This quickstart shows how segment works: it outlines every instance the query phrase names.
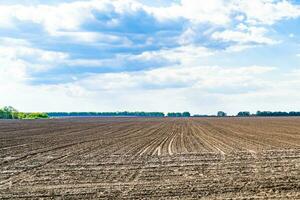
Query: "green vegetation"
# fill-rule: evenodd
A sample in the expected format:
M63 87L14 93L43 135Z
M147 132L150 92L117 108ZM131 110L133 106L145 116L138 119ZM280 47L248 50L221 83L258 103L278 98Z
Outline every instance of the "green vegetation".
M122 112L54 112L44 113L34 112L30 113L20 112L14 108L10 106L6 106L0 109L0 119L42 119L52 117L165 117L165 114L162 112L130 112L126 111ZM264 111L257 111L254 115L247 111L241 111L235 116L240 117L252 117L250 116L264 117L273 116L271 117L282 116L300 116L300 112L292 111L288 112L276 111L278 112ZM220 111L215 115L206 115L196 114L192 115L188 112L171 112L166 115L168 117L224 117L228 116L224 111Z
M39 113L37 112L33 113L29 113L19 112L14 108L10 106L7 106L0 109L0 119L37 119L48 118L49 116L45 113Z
M238 113L237 116L242 117L246 117L250 116L250 112L246 111L242 111Z
M190 117L191 116L189 112L185 112L181 113L179 112L175 112L177 113L168 113L167 116L170 117Z
M295 117L299 116L300 118L300 112L296 111L285 112L283 111L274 111L276 112L268 111L258 111L254 114L253 114L248 111L239 111L237 115L234 116L238 117ZM206 115L196 114L192 116L194 117L226 117L227 115L225 112L221 111L220 111L216 114L218 115ZM231 115L231 117L235 117L233 116L235 115Z
M288 112L278 111L273 112L271 111L257 111L256 114L250 114L250 112L245 111L243 112L239 112L237 115L237 116L242 117L252 116L263 117L282 117L286 116L287 117L300 116L300 112L292 111Z
M122 112L51 112L47 113L49 117L115 117L119 116L126 117L163 117L165 116L164 113L160 112L129 112L126 111Z
M290 111L292 112L283 112L279 111L275 112L267 111L257 111L256 116L300 116L300 112Z
M10 106L5 106L7 107L2 107L4 108L0 109L0 119L14 119L18 117L17 114L18 116L17 112L18 114L17 110Z
M203 114L205 115L201 114L194 114L193 117L217 117L214 115L207 115Z
M188 112L183 112L182 115L182 117L190 117L192 115Z
M217 114L218 117L226 117L227 115L225 112L221 111L220 110Z
M32 113L22 113L26 115L21 115L26 117L23 118L25 119L42 119L49 118L49 116L45 113L41 113L36 112Z

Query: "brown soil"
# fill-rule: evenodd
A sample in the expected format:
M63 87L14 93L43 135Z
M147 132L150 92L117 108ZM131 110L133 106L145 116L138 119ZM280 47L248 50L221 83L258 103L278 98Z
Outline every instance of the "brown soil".
M186 119L164 118L76 118L70 119L33 120L25 121L0 121L0 199L22 198L26 199L130 199L271 199L300 199L300 118L190 118Z

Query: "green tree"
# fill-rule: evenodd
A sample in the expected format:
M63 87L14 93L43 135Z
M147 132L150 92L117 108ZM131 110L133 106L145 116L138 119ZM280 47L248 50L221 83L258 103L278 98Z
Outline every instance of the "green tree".
M0 109L0 119L4 119L5 113L3 109Z
M10 106L6 106L2 108L1 111L0 118L5 119L12 119L16 116L15 113L19 112L14 108Z
M14 108L10 106L6 106L1 109L0 110L0 119L35 119L44 118L48 118L48 115L45 113L25 113L19 112Z
M182 115L184 117L190 117L192 115L188 112L183 112Z
M39 119L48 118L49 116L45 113L31 113L27 114L26 118L29 119Z
M226 117L227 115L225 112L221 111L220 110L217 114L218 117Z
M246 111L242 111L238 113L237 116L242 117L246 117L250 116L250 112Z
M18 115L17 118L20 119L26 119L27 117L26 113L20 112L18 112L17 115Z

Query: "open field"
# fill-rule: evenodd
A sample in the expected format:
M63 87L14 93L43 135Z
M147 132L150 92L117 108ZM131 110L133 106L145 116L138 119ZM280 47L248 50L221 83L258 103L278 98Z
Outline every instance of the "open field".
M104 198L108 199L133 198L155 199L159 198L190 199L233 199L256 199L300 199L300 118L183 118L179 119L171 118L76 118L29 121L0 121L0 199L19 198L32 199L36 198L87 199Z

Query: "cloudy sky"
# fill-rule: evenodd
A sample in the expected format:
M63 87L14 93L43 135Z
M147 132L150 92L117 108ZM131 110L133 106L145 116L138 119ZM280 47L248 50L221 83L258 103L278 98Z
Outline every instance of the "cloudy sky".
M241 110L255 111L260 110L300 110L300 0L173 0L88 0L84 1L60 0L0 0L0 106L11 105L22 111L149 111L188 111L192 113L213 114L222 109L232 115Z

